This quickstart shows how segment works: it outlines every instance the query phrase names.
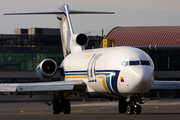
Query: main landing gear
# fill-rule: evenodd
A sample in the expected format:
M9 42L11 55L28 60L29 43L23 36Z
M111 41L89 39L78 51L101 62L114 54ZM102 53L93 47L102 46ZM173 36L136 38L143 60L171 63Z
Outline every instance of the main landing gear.
M68 99L64 99L71 94L71 93L64 97L64 93L62 92L60 92L60 93L56 99L51 103L50 104L47 102L45 103L49 105L49 106L53 104L53 114L60 114L60 112L63 112L65 114L70 114L71 110L71 108L70 101Z
M127 111L127 114L132 115L134 112L134 114L139 115L141 112L141 106L138 104L136 103L139 102L141 104L143 104L147 101L142 101L142 99L140 98L132 98L128 97L130 98L124 99L123 98L119 100L119 106L118 104L119 112L120 113L126 113Z

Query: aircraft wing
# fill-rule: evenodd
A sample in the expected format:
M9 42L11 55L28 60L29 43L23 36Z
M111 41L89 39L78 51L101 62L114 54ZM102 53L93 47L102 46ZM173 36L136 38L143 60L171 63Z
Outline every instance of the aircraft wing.
M157 81L155 80L153 85L151 89L180 89L180 81Z
M79 80L75 80L73 81L65 81L49 82L33 83L16 83L4 84L0 84L0 92L34 92L51 91L76 91L81 90L79 91L85 90L86 86L87 85L83 82L85 81Z

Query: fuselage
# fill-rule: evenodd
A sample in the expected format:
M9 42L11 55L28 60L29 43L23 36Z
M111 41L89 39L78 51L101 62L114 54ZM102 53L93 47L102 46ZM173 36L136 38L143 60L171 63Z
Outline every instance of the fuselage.
M62 63L61 66L64 72L64 76L63 76L66 81L71 80L84 80L87 86L86 93L84 94L80 94L81 97L91 97L95 98L108 97L117 97L121 96L126 97L130 95L133 96L139 96L143 94L148 92L152 87L154 78L153 79L154 64L152 60L147 53L139 49L131 47L114 47L112 48L104 48L87 50L76 52L67 56Z

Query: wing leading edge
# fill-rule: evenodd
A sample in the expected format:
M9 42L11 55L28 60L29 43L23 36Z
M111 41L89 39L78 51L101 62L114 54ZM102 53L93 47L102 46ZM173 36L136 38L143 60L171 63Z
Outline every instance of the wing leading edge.
M66 81L50 82L33 83L16 83L12 84L14 83L8 84L0 84L0 92L33 92L50 91L79 91L80 89L81 93L86 87L86 83L85 85L84 81L80 80L76 80L72 81Z

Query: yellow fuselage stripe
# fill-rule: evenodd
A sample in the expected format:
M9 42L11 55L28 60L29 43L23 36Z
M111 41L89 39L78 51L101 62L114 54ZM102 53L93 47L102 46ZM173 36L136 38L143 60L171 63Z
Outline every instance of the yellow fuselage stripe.
M109 90L106 84L106 80L105 76L99 76L96 78L101 78L102 80L103 86L108 93L112 95L112 94Z
M112 94L109 90L106 84L106 80L105 76L99 76L95 78L101 78L102 80L103 86L108 93L112 95ZM66 76L65 79L66 82L66 79L76 79L89 78L86 76Z
M65 79L66 82L66 79L75 79L82 78L80 79L85 78L89 78L86 76L66 76Z

